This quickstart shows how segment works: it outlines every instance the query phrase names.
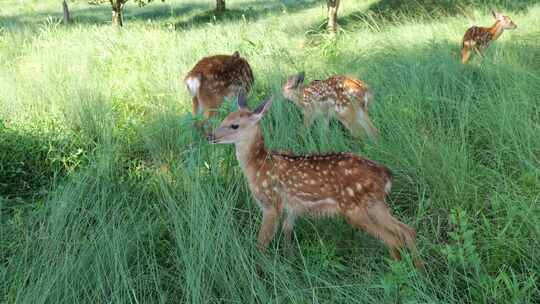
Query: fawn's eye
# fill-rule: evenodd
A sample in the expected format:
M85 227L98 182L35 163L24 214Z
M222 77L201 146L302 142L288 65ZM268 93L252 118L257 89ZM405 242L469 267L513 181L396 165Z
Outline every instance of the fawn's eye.
M230 127L233 129L238 129L239 127L239 125L237 124L232 124Z

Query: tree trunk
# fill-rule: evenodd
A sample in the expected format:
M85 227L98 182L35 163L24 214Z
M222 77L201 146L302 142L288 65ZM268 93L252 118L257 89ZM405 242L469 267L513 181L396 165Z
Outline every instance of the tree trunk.
M69 9L66 0L63 0L62 4L63 10L63 23L65 24L69 24L71 21Z
M327 0L328 16L328 20L327 29L332 32L336 32L338 27L337 20L337 12L339 7L340 1L341 0Z
M226 7L225 0L216 0L216 10L217 12L221 12L225 11Z
M122 27L123 25L123 8L124 4L123 1L119 0L114 1L114 2L111 0L112 10L112 24L118 26Z

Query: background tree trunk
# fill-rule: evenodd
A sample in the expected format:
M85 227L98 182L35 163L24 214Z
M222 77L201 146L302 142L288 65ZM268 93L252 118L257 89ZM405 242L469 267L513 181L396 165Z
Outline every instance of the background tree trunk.
M71 21L69 9L66 0L63 0L62 4L63 10L63 23L65 24L69 24Z
M118 26L122 27L123 25L123 9L124 3L122 0L118 0L114 1L111 0L112 10L112 24Z
M226 7L225 0L216 0L216 11L221 12L225 11Z
M341 0L327 0L328 16L328 20L327 29L332 32L336 32L338 24L337 23L337 12L339 7L340 1Z

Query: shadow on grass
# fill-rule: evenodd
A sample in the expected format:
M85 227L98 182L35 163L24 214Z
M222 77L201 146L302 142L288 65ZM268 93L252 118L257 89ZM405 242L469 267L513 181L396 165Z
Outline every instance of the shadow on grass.
M435 20L441 17L461 15L467 15L473 9L485 10L487 14L492 7L506 14L519 13L526 12L532 6L539 3L537 0L509 1L487 0L481 3L468 0L452 1L454 0L443 1L423 0L411 1L389 0L381 0L372 4L365 10L357 10L342 16L338 16L338 23L340 27L347 30L359 25L371 27L379 27L385 24L391 23L393 24L410 20ZM307 27L307 32L311 34L321 34L326 32L326 23L322 21Z
M284 11L293 12L312 7L321 3L321 0L281 0L274 2L251 1L232 6L224 12L216 12L211 5L193 2L172 5L168 4L150 4L143 7L129 6L124 9L124 26L129 26L130 22L151 20L153 22L167 21L174 24L176 28L196 27L207 24L243 20L254 21L273 13ZM45 11L41 12L6 16L0 19L0 27L15 28L34 25L47 22L59 24L62 19L62 13L60 5L58 11ZM73 24L94 25L111 24L111 9L108 4L102 5L94 5L80 9L71 9Z
M291 13L310 8L317 5L322 4L321 0L298 0L294 1L288 0L281 0L276 2L268 2L254 1L242 3L241 8L237 7L228 8L225 12L220 12L212 10L203 11L186 20L175 23L175 28L179 29L192 27L196 27L207 24L213 24L238 21L238 20L255 21L270 14L281 12L287 12Z
M539 2L535 0L510 1L492 0L481 1L465 0L444 0L440 1L428 0L404 1L396 0L381 0L369 6L368 11L375 13L381 18L388 19L392 19L397 15L396 12L405 16L413 16L417 17L423 14L430 14L455 15L462 14L472 8L484 8L491 7L496 8L505 12L509 12L526 11L531 6Z
M66 136L41 131L41 127L35 126L23 129L13 126L8 126L7 122L0 121L0 197L7 199L32 199L38 196L43 196L47 186L51 185L57 178L63 175L69 170L77 166L81 160L82 151L76 148L74 142Z
M140 20L145 21L149 20L158 21L174 18L188 14L194 10L204 8L207 6L197 3L187 3L180 5L151 4L141 8L130 6L124 9L124 16L125 26L134 21ZM72 20L74 24L93 25L111 24L111 7L105 4L103 5L95 5L80 9L71 9ZM23 14L4 17L0 22L0 25L14 28L38 24L50 20L54 22L60 22L62 18L62 12L60 9L57 11L47 11L30 14Z

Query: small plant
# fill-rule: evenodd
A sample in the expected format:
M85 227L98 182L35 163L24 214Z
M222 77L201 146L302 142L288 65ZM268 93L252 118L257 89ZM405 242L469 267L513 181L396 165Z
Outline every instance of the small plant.
M453 266L466 272L472 271L478 273L480 269L481 260L477 252L474 239L475 232L474 228L472 228L466 211L460 208L455 208L451 210L450 219L450 223L454 230L449 232L449 236L453 243L446 245L446 247L442 250L448 260L448 263Z

